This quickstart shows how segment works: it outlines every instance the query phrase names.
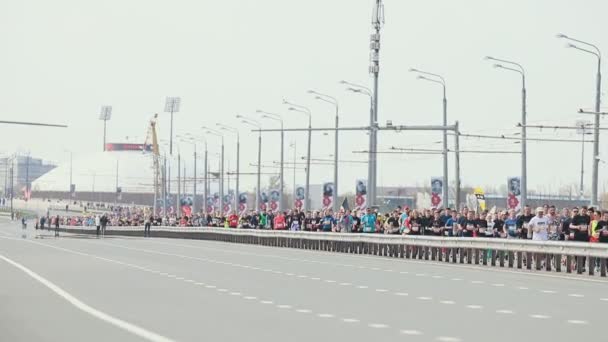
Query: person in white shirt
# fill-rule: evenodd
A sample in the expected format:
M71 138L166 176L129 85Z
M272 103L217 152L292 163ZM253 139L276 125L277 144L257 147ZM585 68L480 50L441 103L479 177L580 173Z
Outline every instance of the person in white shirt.
M528 225L528 234L532 234L532 240L539 241L547 241L548 239L549 218L544 215L544 210L541 206L536 209L536 216L531 219Z

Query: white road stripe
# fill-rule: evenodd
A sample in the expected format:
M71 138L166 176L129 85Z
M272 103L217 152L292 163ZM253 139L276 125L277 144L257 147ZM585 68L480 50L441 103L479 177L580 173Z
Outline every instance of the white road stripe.
M463 279L459 278L451 278L452 281L460 281Z
M481 309L484 307L480 305L467 305L466 307L470 309Z
M581 298L585 296L581 294L570 294L567 296L572 297Z
M568 320L567 322L571 324L585 325L589 323L588 322L583 320Z
M385 324L377 323L371 323L367 325L372 328L381 329L388 328L389 326Z
M461 340L460 338L445 336L441 336L436 339L437 341L446 342L460 342Z
M356 287L359 289L366 289L369 287L367 286L361 285Z
M505 314L511 314L515 313L511 310L501 309L500 310L496 310L496 313Z
M242 298L249 300L254 300L258 298L254 296L253 296L245 296Z
M516 289L523 290L528 290L529 288L528 287L520 286Z
M549 294L554 294L558 292L551 290L550 290L541 290L542 293Z
M531 314L533 315L529 315L529 317L537 319L548 319L551 317L547 315L537 314Z
M344 283L340 283L339 285L344 286L349 286L353 284L346 282L342 282Z
M55 293L80 310L96 318L106 322L130 333L146 340L156 342L173 342L173 340L135 325L112 316L104 312L98 310L86 304L62 289L53 283L22 265L0 254L0 259L1 259L19 269Z
M397 292L396 294L395 292L395 295L400 296L408 296L408 293L401 292Z
M400 333L406 335L422 335L423 333L421 331L415 330L400 330Z
M317 314L318 317L323 318L331 318L335 316L333 314L321 313L322 314Z
M473 284L483 284L486 282L478 280L474 280L470 282Z
M361 322L357 319L353 318L343 318L342 321L346 323L356 323Z
M230 295L237 296L241 296L241 293L239 292L231 292Z
M384 289L377 289L374 291L378 292L382 292L380 293L387 292L389 291L385 289Z
M290 305L277 305L277 308L284 309L289 309L293 307Z
M422 300L432 300L432 297L427 297L423 296L421 297L417 297L417 299Z
M270 304L273 304L273 301L263 300L261 300L260 303L263 304L268 304L266 305Z
M493 284L492 285L492 286L497 287L504 287L505 285L501 283L495 283Z
M313 311L306 309L299 309L297 310L296 311L296 312L301 313L310 313Z
M443 300L445 301L440 301L441 304L451 305L455 304L455 302L450 300Z

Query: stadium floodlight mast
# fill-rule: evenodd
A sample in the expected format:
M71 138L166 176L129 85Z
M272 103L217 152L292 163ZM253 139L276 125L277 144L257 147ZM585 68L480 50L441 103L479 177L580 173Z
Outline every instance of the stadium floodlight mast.
M374 136L370 133L377 124L375 120L374 112L375 108L374 103L375 102L372 90L364 86L343 80L339 83L348 86L346 90L351 92L368 96L370 100L370 123L368 155L368 185L367 183L368 196L370 203L375 203L376 185L374 173L377 168L376 166L377 156L374 144Z
M522 87L521 91L522 95L522 102L521 134L521 209L526 205L527 197L527 145L526 130L527 108L527 96L526 83L525 70L521 64L512 61L486 56L484 59L495 62L494 67L498 69L502 69L520 74L522 79Z
M104 123L103 144L103 150L105 153L106 149L106 131L107 121L111 120L112 110L112 106L102 106L101 109L99 119L103 121Z
M239 195L240 188L239 190L240 182L240 136L239 131L237 128L219 123L215 123L221 129L236 134L236 139L237 137L236 144L236 192L234 198L234 205L235 211L240 212L238 207L239 203L238 201Z
M220 137L221 139L220 165L219 187L220 193L220 212L222 213L224 212L223 208L224 188L224 136L221 132L211 128L204 126L201 128L204 129L206 134L214 135Z
M258 128L258 145L257 180L255 200L256 210L260 210L260 205L261 183L261 156L262 138L261 129L262 127L259 121L242 115L236 115L237 118L241 119L242 123Z
M169 152L171 156L172 154L173 140L173 114L180 111L181 99L180 97L166 97L165 107L164 111L171 114L170 121L170 135Z
M284 98L283 104L290 106L288 110L302 113L308 116L308 130L307 153L306 180L305 183L305 198L304 209L305 211L309 210L310 206L309 200L310 190L310 173L311 143L312 126L311 119L312 116L309 108L287 101Z
M280 194L281 198L279 202L279 210L283 210L285 198L284 193L284 125L282 115L261 110L256 110L256 113L261 114L261 118L269 119L280 122L281 128L281 143L280 154L281 152L280 161L280 172L279 176L280 180Z
M443 90L443 100L442 104L443 112L443 125L447 127L447 104L446 87L446 83L445 79L441 75L425 71L420 70L415 68L410 68L409 71L418 74L417 79L426 81L436 83L441 85ZM447 134L447 130L443 130L443 185L444 183L443 189L444 207L448 207L449 203L448 174L448 155Z
M579 120L575 124L578 128L576 131L576 133L581 135L581 171L579 191L581 199L585 198L584 197L584 161L585 141L585 137L589 132L589 127L593 125L589 121Z
M334 187L333 192L334 190L333 212L337 212L339 208L338 185L338 155L339 151L338 147L339 135L339 104L336 98L310 89L307 93L315 95L315 99L331 104L335 107L335 128L334 157L334 175L333 179Z
M598 185L599 155L600 112L601 100L601 62L602 58L600 49L595 45L560 33L556 35L557 38L562 39L566 39L570 43L567 43L566 47L578 50L582 52L594 55L597 59L596 87L595 102L595 114L593 138L594 142L593 153L592 190L591 205L596 207L598 204ZM585 46L588 48L583 48L571 42L577 43Z

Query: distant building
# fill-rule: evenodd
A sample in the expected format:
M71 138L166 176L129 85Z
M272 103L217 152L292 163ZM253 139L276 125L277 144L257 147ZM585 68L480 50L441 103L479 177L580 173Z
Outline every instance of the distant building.
M10 168L13 167L14 197L22 197L27 184L29 184L30 191L32 182L56 167L56 165L43 161L42 159L29 156L18 155L14 157L6 157L0 158L0 186L2 189L2 193L5 197L10 194L11 184L11 179Z

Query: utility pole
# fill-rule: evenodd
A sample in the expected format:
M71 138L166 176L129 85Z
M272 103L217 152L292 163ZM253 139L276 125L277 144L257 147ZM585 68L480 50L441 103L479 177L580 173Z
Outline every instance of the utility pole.
M459 138L460 134L459 127L459 123L457 120L455 123L455 130L454 132L455 142L454 146L455 152L455 207L458 212L460 209L460 194L461 190L460 167L460 157Z
M178 151L177 160L177 173L178 171L177 180L177 184L176 205L176 217L180 217L181 212L180 193L181 172L181 161L180 154Z
M372 21L372 26L375 31L370 37L370 64L369 71L373 76L374 80L373 91L373 112L370 121L370 140L371 164L369 177L368 196L371 205L375 205L377 196L377 157L375 152L377 151L377 131L375 127L378 125L378 86L380 65L380 46L381 36L380 31L385 22L384 17L384 6L381 0L377 0L373 10Z

